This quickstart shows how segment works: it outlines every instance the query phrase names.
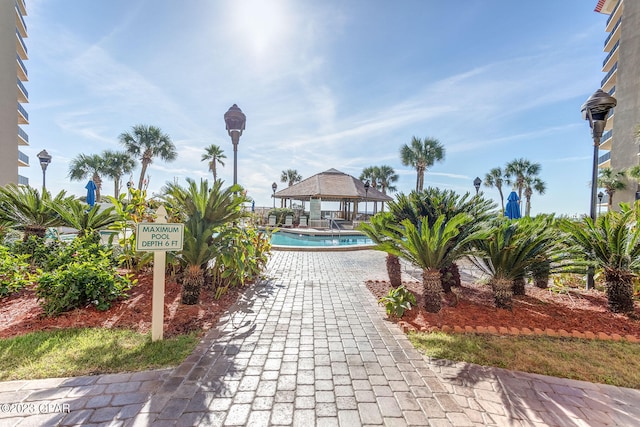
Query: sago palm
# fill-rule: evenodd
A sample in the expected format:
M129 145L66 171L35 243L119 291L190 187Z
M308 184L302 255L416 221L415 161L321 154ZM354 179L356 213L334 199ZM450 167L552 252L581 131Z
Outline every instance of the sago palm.
M61 191L56 197L52 199L50 193L45 189L41 195L38 190L31 187L13 184L9 184L4 187L0 187L0 219L4 222L8 224L14 229L24 232L24 241L28 240L29 236L34 235L40 237L44 237L48 227L55 227L63 224L58 214L53 208L53 206L63 204L67 197L65 192Z
M75 199L67 199L62 203L53 205L53 209L57 212L65 226L77 229L79 236L84 236L93 233L97 233L100 229L105 229L120 219L119 215L115 214L113 206L102 208L97 204L87 210L87 205Z
M602 271L604 276L609 307L611 311L623 313L632 312L634 308L632 279L637 276L640 270L640 205L636 204L633 209L625 204L621 204L621 212L610 211L596 219L595 223L587 216L580 221L565 220L561 223L561 227L568 232L570 242L577 248L576 254L580 254L588 264Z
M241 187L236 185L223 190L221 181L215 181L211 187L207 180L201 180L199 185L191 179L187 179L188 186L185 188L175 183L171 183L164 187L165 199L170 207L182 214L185 226L183 249L178 257L185 267L183 280L182 303L192 305L198 303L201 289L204 282L204 270L209 261L215 258L218 248L214 242L222 237L217 234L225 225L238 220L245 215L241 209L242 204L246 199L235 194L241 194Z
M500 308L511 309L514 283L515 281L524 279L525 275L531 271L533 267L544 261L549 263L554 272L559 271L567 265L568 261L558 240L558 232L549 226L549 217L540 216L535 218L525 218L518 220L497 219L490 227L484 230L481 238L474 241L474 252L470 259L476 266L490 277L490 283L493 289L496 306Z
M374 249L385 251L384 241L392 240L390 233L392 233L391 225L396 221L391 213L383 213L381 212L371 217L370 221L360 223L358 229L367 235L376 245ZM401 267L399 257L391 253L387 252L386 262L386 266L391 286L396 288L402 285ZM400 233L396 233L394 238L398 239L402 237Z
M476 233L469 233L460 239L460 230L473 220L469 215L461 213L448 220L445 215L439 216L431 227L424 221L420 226L416 226L409 220L403 220L399 225L391 225L392 232L386 234L390 239L380 244L386 251L394 254L422 268L423 294L425 309L430 312L438 312L441 308L442 285L441 280L441 269L445 266L449 265L462 256L468 249L469 245L476 237ZM396 238L399 234L402 238Z

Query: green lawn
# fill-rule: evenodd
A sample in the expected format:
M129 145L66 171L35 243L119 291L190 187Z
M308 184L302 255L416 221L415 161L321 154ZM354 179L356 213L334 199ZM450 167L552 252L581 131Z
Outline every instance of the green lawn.
M512 370L613 385L623 387L640 389L640 344L634 343L566 338L497 336L484 334L409 333L408 337L416 348L424 354L431 357L473 363L481 365L498 367Z
M160 341L152 342L149 334L142 335L133 331L125 329L85 328L54 331L36 332L17 337L0 340L0 358L2 362L0 372L0 381L88 375L121 372L128 372L177 366L193 351L199 340L196 334L175 337Z

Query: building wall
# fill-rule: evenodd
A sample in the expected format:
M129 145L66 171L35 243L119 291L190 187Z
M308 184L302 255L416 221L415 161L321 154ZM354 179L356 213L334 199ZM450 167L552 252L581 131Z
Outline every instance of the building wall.
M18 139L17 135L18 123L17 105L18 101L16 43L16 0L0 0L0 186L18 182Z
M611 156L611 167L615 170L626 169L639 164L639 147L635 136L636 130L640 122L640 1L626 0L624 4L621 27L616 90L616 98L618 103L615 109L614 127ZM622 202L633 203L638 186L635 181L630 181L628 189L624 191L618 192L614 195L614 205Z

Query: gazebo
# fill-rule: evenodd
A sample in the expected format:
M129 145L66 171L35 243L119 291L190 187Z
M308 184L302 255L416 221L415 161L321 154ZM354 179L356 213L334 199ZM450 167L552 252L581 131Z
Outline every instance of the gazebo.
M340 217L348 221L355 219L359 202L386 202L394 200L373 187L366 188L363 182L352 176L332 168L324 172L314 175L276 193L272 196L281 199L289 199L303 201L309 201L309 225L313 226L321 221L321 202L340 202Z

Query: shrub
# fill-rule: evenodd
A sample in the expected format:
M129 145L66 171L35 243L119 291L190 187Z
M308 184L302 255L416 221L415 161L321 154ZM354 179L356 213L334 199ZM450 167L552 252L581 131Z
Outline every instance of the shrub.
M60 245L59 241L46 242L44 238L39 237L32 235L25 240L20 240L16 241L10 246L13 253L21 255L26 255L26 259L28 259L32 267L43 267L53 252L55 252Z
M379 299L379 304L384 304L388 316L401 318L406 310L410 310L412 305L416 305L416 297L402 285L396 288L392 288L387 295Z
M12 254L7 247L0 246L0 297L4 297L18 291L30 283L29 270L29 265L27 261L29 255L21 254Z
M101 244L99 235L90 233L84 236L79 236L69 242L60 244L53 248L48 254L46 261L42 265L42 269L46 271L52 271L72 263L85 262L91 262L94 260L107 260L110 267L117 266L117 261L113 255L113 247L109 247Z
M37 281L36 294L46 315L51 316L76 308L93 305L99 310L107 310L116 299L126 296L126 292L136 283L128 276L120 276L110 264L109 259L103 258L89 261L76 261L66 265L64 270L60 269L49 272L42 272Z

